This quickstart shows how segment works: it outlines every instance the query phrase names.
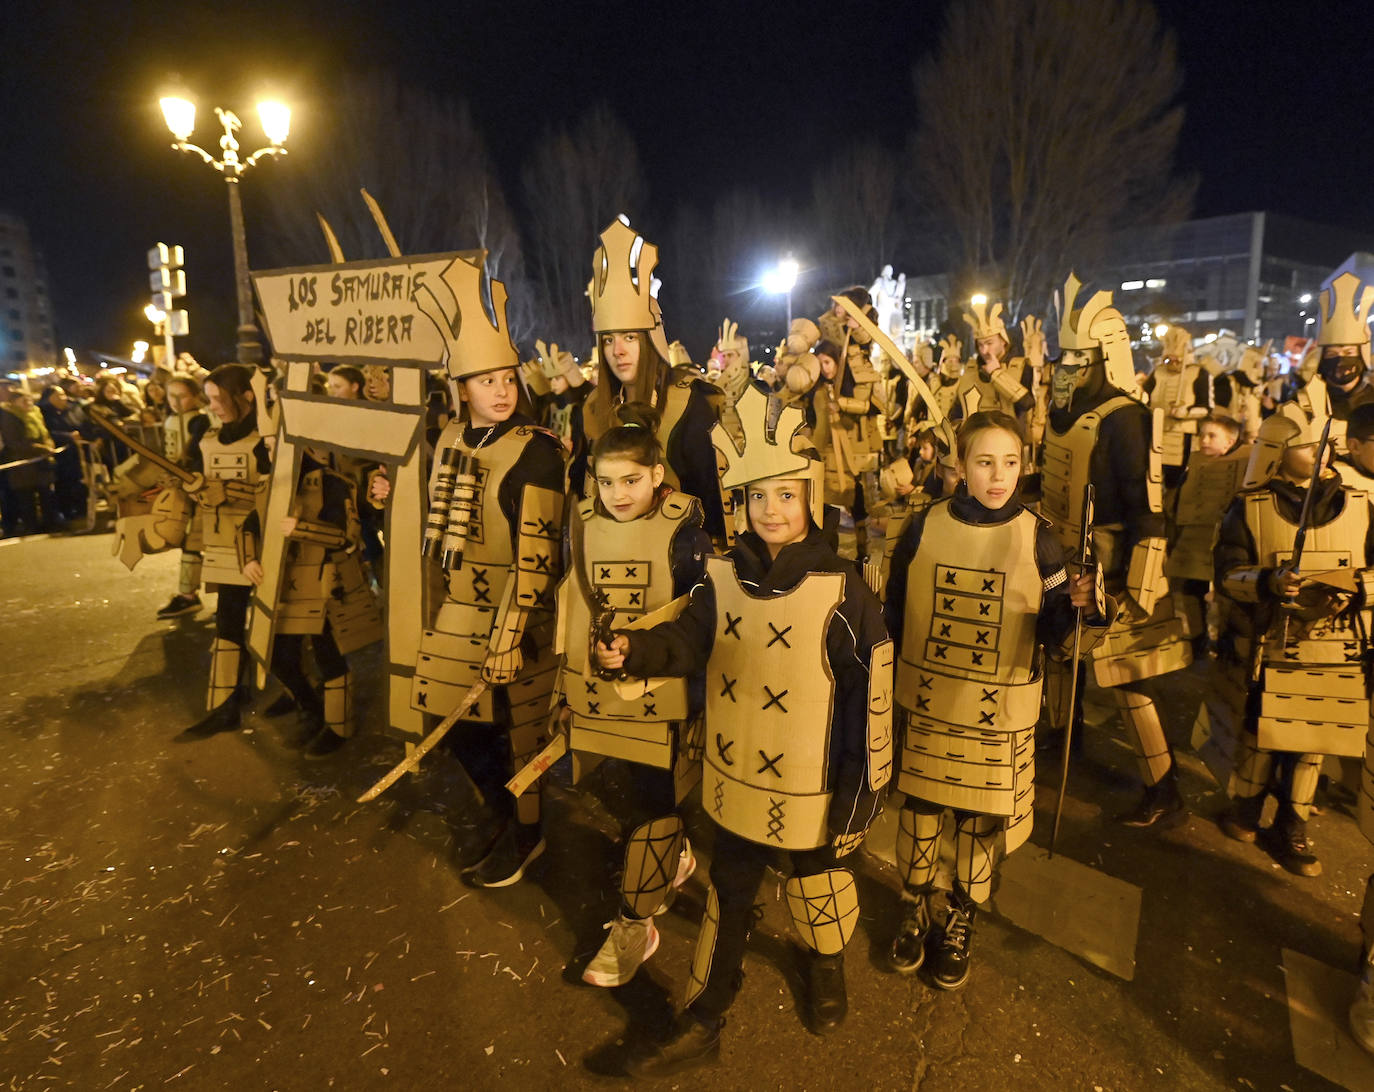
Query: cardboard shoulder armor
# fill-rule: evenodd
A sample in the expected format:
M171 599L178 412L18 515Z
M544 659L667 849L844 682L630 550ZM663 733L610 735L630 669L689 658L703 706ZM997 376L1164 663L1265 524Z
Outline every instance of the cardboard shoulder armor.
M582 520L581 554L574 545L572 564L580 567L586 582L575 572L568 573L561 603L568 612L560 627L568 635L562 689L572 713L571 748L668 769L673 759L671 724L685 719L688 713L687 679L669 678L651 692L628 700L608 681L598 678L588 659L595 605L588 602L584 588L601 595L615 612L611 625L619 629L668 604L675 596L670 554L675 536L699 506L695 498L672 492L647 516L624 524L596 513L594 501L583 502L573 518Z
M918 548L908 568L903 638L896 665L896 694L899 705L920 720L1010 733L1033 725L1038 714L1041 678L1035 662L1036 626L1044 589L1034 548L1040 519L1027 509L1004 523L984 526L965 524L953 517L947 501L930 508Z
M1068 550L1076 548L1079 533L1080 507L1084 489L1089 481L1091 457L1096 446L1102 421L1113 413L1138 403L1127 395L1121 394L1080 415L1063 434L1050 427L1045 430L1043 453L1041 512L1051 523L1056 533Z
M843 600L845 578L841 572L811 573L785 595L756 597L739 582L732 560L711 556L706 565L716 598L716 628L706 676L707 728L702 804L716 822L744 838L786 850L812 849L828 843L827 820L831 794L828 761L836 689L826 655L826 635L831 618Z
M687 410L696 380L688 375L675 375L670 381L663 400L657 435L666 454L668 442ZM665 471L665 482L674 489L679 489L681 484L677 473L670 465L665 457L663 464Z

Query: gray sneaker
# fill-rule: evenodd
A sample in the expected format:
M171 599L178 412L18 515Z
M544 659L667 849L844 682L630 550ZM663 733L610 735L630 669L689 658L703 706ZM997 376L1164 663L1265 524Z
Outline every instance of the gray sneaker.
M589 984L602 987L612 987L622 985L630 981L641 965L653 955L660 943L660 935L651 918L635 919L621 916L606 925L609 933L601 948L583 972L582 979Z

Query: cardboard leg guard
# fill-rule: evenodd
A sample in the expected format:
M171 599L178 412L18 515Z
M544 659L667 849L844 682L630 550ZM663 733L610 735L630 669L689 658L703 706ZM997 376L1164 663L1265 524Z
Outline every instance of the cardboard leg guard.
M787 903L800 938L805 946L821 955L835 955L841 953L855 930L859 912L858 892L853 873L847 869L836 868L812 875L790 877L785 884Z
M518 716L522 718L520 722L512 724L509 735L512 760L512 772L521 770L547 743L547 722L548 718L547 699L545 694L543 703L530 703L525 707L512 710L512 719ZM541 817L540 794L537 790L520 795L515 801L515 816L518 822L525 824L537 823Z
M231 698L234 694L239 682L242 647L221 638L215 638L212 647L212 659L207 696L207 709L213 710Z
M650 917L662 905L677 870L683 842L684 827L680 817L673 815L653 819L635 828L627 840L622 887L622 897L631 917L642 918Z
M183 550L180 561L178 587L178 594L189 595L196 594L200 587L201 581L202 559L201 554Z
M933 881L939 857L939 843L944 814L943 810L932 813L918 812L904 806L899 811L899 822L895 848L895 859L905 888L913 890L927 886Z
M706 907L694 949L684 1005L689 1006L703 993L709 979L719 928L720 911L719 900L715 887L711 884L707 891Z
M1310 817L1323 762L1324 756L1316 754L1302 754L1294 757L1288 780L1289 801L1298 818L1306 822Z
M325 680L323 687L323 713L325 726L342 738L350 738L354 731L351 673Z
M1054 729L1062 729L1068 722L1069 711L1068 706L1071 688L1071 667L1060 661L1051 660L1046 664L1044 692L1044 713L1050 727Z
M1155 705L1149 697L1117 687L1111 691L1118 708L1127 737L1136 752L1137 762L1141 777L1146 786L1155 785L1167 774L1174 761Z
M958 822L955 845L956 855L956 877L965 894L976 903L984 904L991 898L997 843L1003 821L1000 817L975 815L964 818Z
M1259 749L1253 736L1242 735L1237 743L1236 762L1227 787L1228 794L1235 799L1248 799L1260 795L1268 789L1272 777L1274 761L1272 752Z

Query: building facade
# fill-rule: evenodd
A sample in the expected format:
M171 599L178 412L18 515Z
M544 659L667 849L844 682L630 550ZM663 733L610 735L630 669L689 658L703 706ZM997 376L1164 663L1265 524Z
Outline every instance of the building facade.
M23 373L35 368L57 366L58 352L45 266L41 256L32 244L27 225L22 218L0 212L0 373Z

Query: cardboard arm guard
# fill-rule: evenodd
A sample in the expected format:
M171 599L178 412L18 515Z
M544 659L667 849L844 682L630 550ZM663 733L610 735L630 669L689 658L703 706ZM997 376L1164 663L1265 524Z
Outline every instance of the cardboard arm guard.
M1022 385L1014 374L1011 368L1004 366L995 371L991 377L991 384L997 390L999 394L1013 404L1018 403L1029 395L1028 390Z
M348 539L346 532L331 524L323 522L298 519L296 526L289 538L293 540L322 546L328 549L338 549L347 545Z
M1263 591L1267 570L1258 566L1247 566L1231 570L1225 574L1222 589L1225 594L1236 602L1259 603L1263 597Z
M553 591L560 565L563 497L559 492L527 484L522 491L515 551L514 571L507 583L489 645L491 653L499 655L512 651L520 644L530 612L553 610Z
M1161 538L1148 538L1137 542L1133 548L1127 574L1127 592L1146 615L1152 614L1159 598L1167 593L1167 585L1163 571L1165 556L1165 541Z
M875 792L881 789L891 780L893 761L893 741L894 643L890 638L873 646L869 664L868 713L868 787Z
M837 406L841 412L853 415L862 415L866 413L869 407L869 399L865 398L839 396L835 399Z

